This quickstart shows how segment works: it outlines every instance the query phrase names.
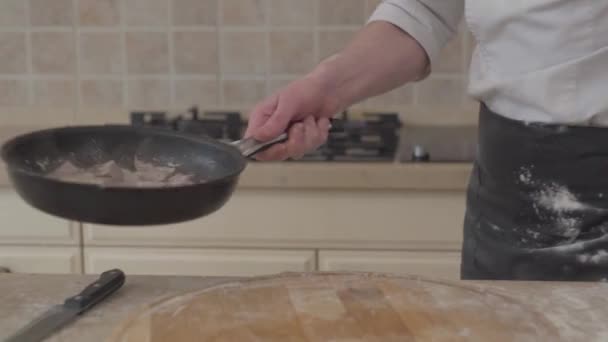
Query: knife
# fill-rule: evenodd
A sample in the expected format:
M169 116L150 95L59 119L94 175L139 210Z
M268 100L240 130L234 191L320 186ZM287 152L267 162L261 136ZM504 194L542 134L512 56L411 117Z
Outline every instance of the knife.
M63 304L54 306L33 321L22 328L7 340L4 342L35 342L40 341L47 337L68 323L76 319L76 317L90 309L95 305L122 287L125 281L125 276L122 270L114 269L105 272L101 274L98 280L88 286L81 292L77 295L66 299Z

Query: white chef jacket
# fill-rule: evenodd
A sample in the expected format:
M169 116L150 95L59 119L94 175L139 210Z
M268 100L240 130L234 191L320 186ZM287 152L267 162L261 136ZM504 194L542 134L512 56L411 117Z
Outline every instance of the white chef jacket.
M454 35L458 25L464 14L467 24L477 43L470 66L469 94L500 114L517 120L587 125L608 125L608 0L384 0L372 15L370 21L387 21L406 31L418 41L428 54L431 68L437 62L442 48Z

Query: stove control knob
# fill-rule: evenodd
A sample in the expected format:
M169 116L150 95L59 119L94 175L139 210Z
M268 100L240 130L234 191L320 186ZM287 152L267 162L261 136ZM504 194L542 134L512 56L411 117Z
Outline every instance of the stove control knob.
M430 156L428 152L426 152L423 146L419 145L415 145L414 148L412 156L412 160L418 162L426 162L430 160Z

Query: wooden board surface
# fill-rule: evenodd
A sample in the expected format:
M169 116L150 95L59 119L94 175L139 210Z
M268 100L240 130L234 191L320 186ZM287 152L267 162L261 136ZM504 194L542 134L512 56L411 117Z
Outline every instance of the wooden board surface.
M315 274L286 274L242 281L160 300L142 309L118 327L110 339L111 342L204 341L460 341L558 341L558 329L539 312L511 298L476 287L446 282L409 277L367 274L319 273Z

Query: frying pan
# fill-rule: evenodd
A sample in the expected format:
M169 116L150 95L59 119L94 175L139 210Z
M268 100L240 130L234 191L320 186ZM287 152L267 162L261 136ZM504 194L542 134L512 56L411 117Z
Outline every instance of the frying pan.
M31 132L11 139L2 146L1 154L6 166L9 178L20 197L30 205L46 213L70 220L107 225L130 226L158 225L182 222L206 216L220 209L230 198L250 157L275 144L287 140L287 133L267 142L260 142L250 138L230 143L225 143L208 137L192 135L158 128L124 125L100 125L64 127ZM176 165L180 171L193 176L193 184L186 185L143 187L107 186L88 183L79 183L52 178L47 175L68 160L78 167L85 168L113 161L121 167L133 169L135 159L158 166Z

